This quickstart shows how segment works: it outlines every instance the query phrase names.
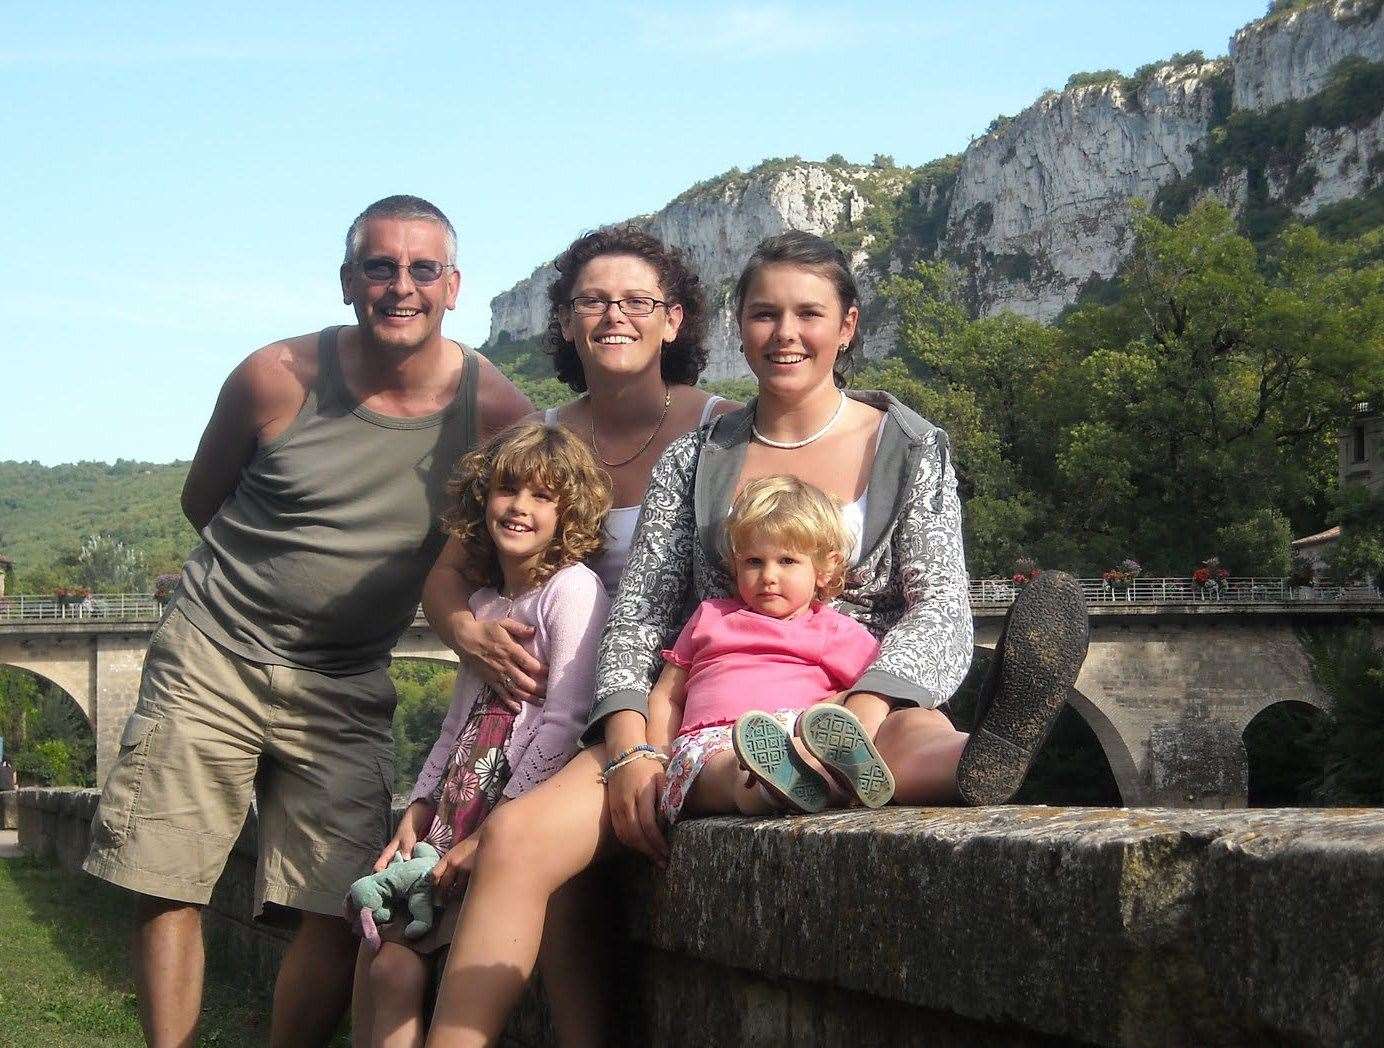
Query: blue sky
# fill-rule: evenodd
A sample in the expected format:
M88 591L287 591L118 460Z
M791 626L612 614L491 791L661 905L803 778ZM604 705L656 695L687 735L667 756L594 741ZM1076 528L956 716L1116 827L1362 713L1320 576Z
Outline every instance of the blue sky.
M489 301L585 229L660 207L693 182L773 156L870 158L880 152L911 165L961 150L996 114L1016 112L1076 70L1137 65L1186 49L1224 55L1232 31L1263 13L1266 0L899 2L632 4L226 4L204 13L187 4L23 4L0 0L0 138L7 154L0 168L0 347L5 393L0 419L0 459L165 461L190 457L223 377L247 352L274 339L352 319L335 286L345 227L364 205L389 193L412 191L447 211L460 234L461 300L445 331L475 345L488 331Z

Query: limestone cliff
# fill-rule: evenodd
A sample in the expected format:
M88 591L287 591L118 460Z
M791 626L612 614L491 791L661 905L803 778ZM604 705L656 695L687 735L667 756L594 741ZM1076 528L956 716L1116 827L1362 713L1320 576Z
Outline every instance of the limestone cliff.
M1342 60L1356 55L1375 62L1384 59L1384 19L1380 19L1381 0L1335 0L1270 16L1240 29L1230 41L1230 59L1233 69L1233 102L1236 109L1265 109L1284 102L1311 97L1325 86L1332 69Z
M1045 321L1056 315L1091 279L1111 276L1123 256L1130 228L1130 198L1152 198L1160 186L1188 173L1213 120L1216 77L1224 70L1223 62L1161 67L1137 87L1113 81L1046 95L1006 125L974 141L965 153L951 200L944 250L967 273L971 302L981 313L1009 310Z
M740 267L759 239L793 227L832 237L849 250L862 287L866 354L877 357L893 350L895 322L876 292L882 279L921 258L944 258L959 269L969 302L978 314L1010 310L1042 320L1052 319L1092 282L1113 277L1130 244L1130 199L1144 198L1171 214L1205 193L1214 194L1248 217L1274 209L1301 216L1378 189L1384 182L1384 0L1323 0L1318 4L1270 15L1236 32L1228 59L1206 60L1194 52L1126 77L1081 75L1063 92L1048 92L1015 117L998 120L958 157L914 169L776 160L694 186L657 213L632 220L690 254L718 307L711 320L709 379L744 374L727 296ZM545 328L550 264L493 300L489 345L535 336ZM1230 147L1254 123L1295 127L1292 135L1260 134L1271 146L1252 157ZM1342 60L1356 62L1356 79L1342 87Z

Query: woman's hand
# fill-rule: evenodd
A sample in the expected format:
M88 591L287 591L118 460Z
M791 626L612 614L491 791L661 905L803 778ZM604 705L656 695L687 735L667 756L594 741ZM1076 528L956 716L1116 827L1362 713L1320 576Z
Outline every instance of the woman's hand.
M414 845L425 836L431 824L435 811L435 806L425 800L417 800L410 804L403 815L393 837L385 846L373 867L374 872L379 872L385 869L397 851L402 852L406 858L411 857Z
M633 761L609 773L606 786L608 807L614 832L624 845L642 853L660 867L666 866L668 851L667 839L658 823L656 801L665 779L663 768L657 760L645 757Z
M431 876L435 901L445 903L457 896L468 878L472 868L472 863L477 847L477 836L473 834L455 845L445 854L431 872Z
M519 712L524 701L541 705L546 687L547 667L522 647L522 642L532 637L536 631L533 627L513 619L480 621L473 618L458 629L459 653L483 681L491 686L512 712Z

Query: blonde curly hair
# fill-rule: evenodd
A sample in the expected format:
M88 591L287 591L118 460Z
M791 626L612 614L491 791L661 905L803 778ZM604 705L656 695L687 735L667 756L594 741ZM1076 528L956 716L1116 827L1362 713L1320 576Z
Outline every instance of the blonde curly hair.
M563 567L588 559L605 548L604 521L613 501L610 481L585 444L565 427L528 422L516 424L490 439L484 446L460 458L446 489L454 501L441 520L442 529L459 540L466 554L462 574L470 585L501 587L503 580L500 562L486 522L486 504L492 488L500 484L520 486L536 481L557 496L557 519L554 537L532 573L531 584L539 585Z
M810 557L816 570L825 576L825 583L818 587L816 596L819 601L829 600L842 593L851 540L843 525L838 501L817 487L790 475L775 475L752 481L737 495L723 531L722 553L733 573L737 552L750 542L768 540Z

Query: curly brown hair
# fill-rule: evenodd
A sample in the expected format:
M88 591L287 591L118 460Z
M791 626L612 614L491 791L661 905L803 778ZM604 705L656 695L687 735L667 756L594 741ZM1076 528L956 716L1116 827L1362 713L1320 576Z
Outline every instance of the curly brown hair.
M661 374L666 383L695 385L709 358L703 344L706 322L706 307L700 279L681 252L635 226L623 225L594 231L577 238L554 262L558 277L549 288L550 318L545 338L557 378L577 393L587 390L586 376L574 344L562 335L558 311L566 309L582 267L597 257L619 255L636 257L648 263L658 276L660 290L668 302L682 306L683 318L676 339L662 349Z
M530 584L539 585L565 566L590 558L605 547L604 521L613 499L610 481L585 444L564 427L535 422L521 422L492 437L483 447L466 455L458 462L446 489L454 501L440 522L444 531L460 540L466 555L462 575L470 585L499 587L504 583L500 562L486 522L486 504L493 486L520 485L536 481L557 496L557 522L554 537L531 576Z

